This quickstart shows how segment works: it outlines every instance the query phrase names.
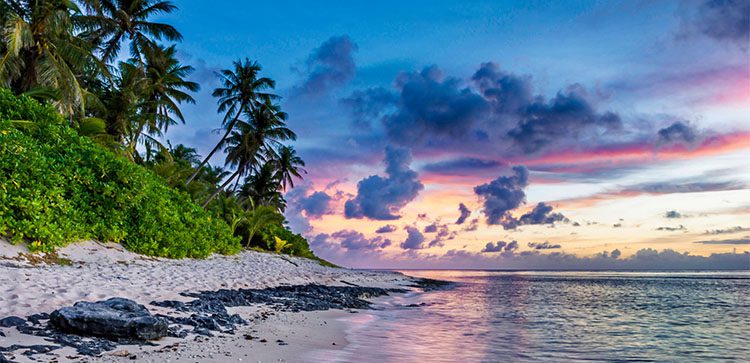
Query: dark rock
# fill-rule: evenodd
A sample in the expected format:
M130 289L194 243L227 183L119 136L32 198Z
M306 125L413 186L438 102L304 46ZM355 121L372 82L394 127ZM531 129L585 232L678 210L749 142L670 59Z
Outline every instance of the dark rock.
M27 317L27 320L36 325L40 324L41 319L42 320L48 320L49 318L49 314L45 313L41 313L37 314L34 314Z
M13 363L13 361L11 361L5 357L1 352L0 355L0 363Z
M1 319L0 320L0 327L14 327L25 326L27 323L25 319L15 316L12 316Z
M89 302L76 302L73 307L65 307L55 311L50 316L50 321L53 326L63 331L77 334L99 336L111 338L125 338L147 340L160 338L167 335L168 323L162 319L154 316L143 306L125 298L112 298L107 300L93 303Z

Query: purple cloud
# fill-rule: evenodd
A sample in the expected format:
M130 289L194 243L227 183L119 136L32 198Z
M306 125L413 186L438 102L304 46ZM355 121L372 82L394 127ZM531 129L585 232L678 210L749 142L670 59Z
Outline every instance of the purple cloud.
M378 220L393 220L401 218L398 214L401 208L414 199L424 187L417 177L417 173L409 168L411 161L411 153L406 149L387 147L385 159L387 177L372 175L360 181L357 186L358 191L356 197L347 201L345 205L345 218L368 218Z

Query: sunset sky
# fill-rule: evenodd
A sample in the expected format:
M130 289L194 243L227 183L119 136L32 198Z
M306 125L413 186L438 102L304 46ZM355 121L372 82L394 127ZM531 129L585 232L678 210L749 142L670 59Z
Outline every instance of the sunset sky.
M638 267L660 264L717 267L731 259L750 262L746 253L750 247L750 1L478 1L347 1L235 3L231 11L210 1L177 1L180 11L167 19L183 32L180 57L197 69L191 78L203 86L195 105L186 106L187 125L171 128L166 135L172 144L196 145L203 156L217 143L220 120L211 92L218 84L214 72L245 56L262 63L263 74L274 79L291 127L300 137L294 145L306 162L308 174L287 196L290 205L286 215L294 231L306 236L318 256L352 267L433 268L577 268Z

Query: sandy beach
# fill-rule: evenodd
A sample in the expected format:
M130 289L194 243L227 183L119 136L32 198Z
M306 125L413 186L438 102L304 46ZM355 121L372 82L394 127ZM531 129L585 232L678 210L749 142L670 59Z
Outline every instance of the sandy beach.
M179 294L184 292L215 291L221 289L259 289L287 285L319 284L333 286L357 286L396 288L412 285L414 280L398 273L361 271L326 267L312 260L252 251L246 251L234 256L213 256L204 260L174 260L150 258L128 252L119 245L85 242L72 245L58 251L59 264L35 263L21 256L27 252L21 247L2 241L0 245L0 282L3 298L0 302L0 318L12 316L24 317L38 313L48 313L79 301L99 301L114 297L125 297L145 306L154 314L167 313L165 308L149 305L153 301L175 300L187 302L192 299ZM293 312L277 311L266 305L227 308L230 314L238 314L250 324L239 327L233 334L215 334L211 337L191 334L184 338L162 338L153 345L122 345L97 357L82 356L69 346L44 354L24 355L25 347L4 353L5 357L17 362L48 361L66 362L71 361L117 362L122 361L167 362L214 362L218 361L287 362L325 360L335 360L335 356L320 350L334 351L346 346L343 317L356 311L338 310ZM0 328L0 347L44 345L51 344L40 337L22 334L13 327Z

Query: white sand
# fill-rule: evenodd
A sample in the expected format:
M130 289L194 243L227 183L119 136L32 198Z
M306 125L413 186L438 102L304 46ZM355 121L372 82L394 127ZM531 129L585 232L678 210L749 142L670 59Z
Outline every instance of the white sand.
M311 260L250 251L233 256L214 256L204 260L171 260L150 258L127 252L120 245L85 242L62 248L57 254L73 261L71 265L33 265L18 256L26 250L0 240L0 318L14 315L23 317L36 313L49 312L82 300L95 301L117 296L131 299L145 305L153 312L159 312L158 308L149 305L150 301L173 300L190 301L178 293L188 291L272 287L284 284L302 284L315 283L331 285L346 285L342 281L364 286L381 287L398 287L412 283L409 278L395 273L358 271L325 267ZM233 336L219 336L211 338L190 336L185 339L166 338L159 341L159 347L125 347L106 353L96 360L107 361L131 361L131 355L144 362L174 362L303 361L304 353L317 349L343 348L346 344L341 323L336 319L350 313L341 311L278 313L266 320L243 327ZM8 336L0 338L0 347L15 344L46 344L40 339L19 334L14 328L0 328ZM65 357L77 355L71 348L57 350L51 355L35 355L34 359L56 359L60 362L71 361ZM247 319L269 310L264 306L232 309ZM18 351L12 356L19 362L30 361ZM283 339L288 345L277 345L276 339ZM243 334L249 334L258 339L246 340ZM266 343L259 342L265 337Z

